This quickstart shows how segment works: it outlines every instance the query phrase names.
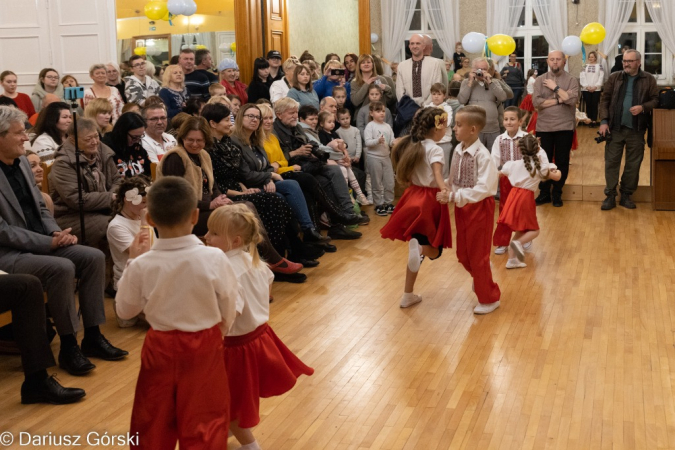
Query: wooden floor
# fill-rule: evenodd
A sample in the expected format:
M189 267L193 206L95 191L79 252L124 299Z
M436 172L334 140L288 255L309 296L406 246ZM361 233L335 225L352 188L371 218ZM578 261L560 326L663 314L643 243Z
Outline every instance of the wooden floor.
M601 213L598 203L566 202L563 208L544 206L538 209L542 233L527 256L527 269L505 270L506 256L492 256L494 275L502 290L501 308L486 317L471 314L476 302L469 277L449 250L436 262L424 262L416 289L425 301L404 311L399 308L407 250L403 243L381 240L378 231L387 219L374 216L361 241L338 241L339 252L322 257L319 268L307 270L309 281L302 285L275 284L271 325L288 346L317 371L313 377L304 377L288 395L261 401L262 422L254 431L265 450L304 449L649 449L675 448L675 261L675 213L653 211L641 203L635 212L621 208ZM67 406L19 405L19 390L22 379L19 357L0 356L0 431L48 434L125 433L128 429L144 329L117 329L108 303L109 320L104 332L114 343L132 352L125 362L96 362L98 367L89 377L77 378L55 369L64 385L85 387L88 396L81 403ZM238 447L231 438L229 450Z

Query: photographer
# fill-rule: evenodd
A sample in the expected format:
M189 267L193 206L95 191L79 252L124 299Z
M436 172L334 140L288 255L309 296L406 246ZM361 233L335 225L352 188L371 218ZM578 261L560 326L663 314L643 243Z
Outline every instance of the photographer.
M324 73L323 77L313 83L313 88L320 100L328 96L331 96L334 87L339 86L345 87L347 91L347 97L349 98L351 91L350 84L345 82L345 67L338 61L332 60L325 63Z
M636 50L627 50L623 55L623 71L612 73L603 88L599 109L599 116L601 123L598 134L606 139L605 152L605 172L606 184L605 193L606 197L601 206L601 210L610 210L616 207L616 193L624 147L626 152L624 172L621 177L620 193L621 193L620 205L628 209L635 209L636 205L630 198L637 188L640 168L644 155L645 140L644 135L649 123L651 111L658 105L658 90L655 77L641 69L641 54ZM598 138L598 143L603 141Z
M504 90L499 82L493 82L493 79L489 72L489 62L484 58L477 58L472 61L472 69L469 73L469 77L463 81L457 99L463 105L475 105L483 107L486 110L487 118L486 124L479 136L480 141L488 148L492 148L493 142L501 132L500 129L498 106L507 99L507 94Z

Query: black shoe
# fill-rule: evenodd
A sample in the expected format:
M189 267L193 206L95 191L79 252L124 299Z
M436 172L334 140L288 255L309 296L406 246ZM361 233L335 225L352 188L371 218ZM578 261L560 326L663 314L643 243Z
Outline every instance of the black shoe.
M622 194L620 200L619 204L623 207L629 209L636 209L636 204L630 199L630 195L628 195Z
M93 338L89 338L85 337L81 343L82 351L87 357L95 357L109 361L114 361L122 359L129 354L128 352L115 347L101 334L100 334Z
M316 260L312 260L300 259L298 262L302 264L304 268L312 268L317 267L320 263L320 262Z
M105 292L105 294L109 297L113 298L113 300L116 296L116 292L118 292L113 288L112 284L110 284L106 287Z
M335 217L336 221L343 225L357 225L361 223L363 219L362 220L362 216L355 214L342 214L340 215Z
M323 242L325 243L321 243L313 244L317 247L323 250L327 253L333 253L337 251L337 247L327 242Z
M561 207L563 206L563 202L561 196L562 195L553 195L552 198L552 205L555 207Z
M549 203L551 203L551 195L543 192L535 199L535 202L537 206Z
M274 273L274 282L303 283L306 281L307 277L305 274L301 273L288 274Z
M358 225L367 225L370 223L370 219L368 215L364 212L361 212L360 217L359 215L360 219Z
M77 388L67 388L62 386L57 380L55 374L40 382L34 384L24 381L21 388L21 404L47 403L57 405L74 403L87 395L84 390Z
M396 207L392 204L388 204L384 206L388 214L392 214L394 212L395 208Z
M328 236L324 236L318 232L315 228L303 230L303 241L307 243L328 242L332 239Z
M616 201L615 194L612 194L607 196L605 200L603 201L601 206L601 210L610 210L615 208L616 206Z
M298 257L309 259L317 259L324 255L325 251L322 246L314 244L304 244L301 248L298 253Z
M62 347L58 358L60 367L72 375L77 376L85 375L91 371L96 367L83 353L79 346L75 346L70 348L64 349Z
M387 216L388 214L386 207L384 205L380 205L375 207L375 211L376 215L381 216Z
M362 235L362 233L347 229L347 228L342 225L335 225L329 230L329 234L331 235L333 239L338 240L350 240L359 239Z

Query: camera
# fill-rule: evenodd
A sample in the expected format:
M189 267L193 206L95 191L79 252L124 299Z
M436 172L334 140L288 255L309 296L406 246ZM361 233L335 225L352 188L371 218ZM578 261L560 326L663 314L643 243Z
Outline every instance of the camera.
M64 99L68 101L74 101L78 99L83 99L84 97L84 88L82 87L68 87L64 89Z
M600 134L599 130L598 133L597 131L598 136L594 138L597 144L611 140L611 136L609 132L607 132L604 136Z
M333 76L344 76L345 74L345 70L343 69L331 69L330 74Z
M312 155L313 155L322 162L327 162L329 158L329 154L319 148L319 144L313 141L309 143L312 147L311 151Z
M475 76L479 78L482 78L483 77L483 73L482 69L477 69L475 72Z

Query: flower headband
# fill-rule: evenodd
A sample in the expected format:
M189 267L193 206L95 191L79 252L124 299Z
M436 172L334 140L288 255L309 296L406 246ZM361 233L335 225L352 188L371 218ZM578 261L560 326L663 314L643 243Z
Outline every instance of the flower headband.
M148 192L151 187L147 186L142 194L140 193L138 188L134 188L130 190L125 192L125 200L129 202L135 206L141 204L143 198Z
M443 113L435 116L435 128L438 129L442 129L447 127L447 122L448 116L447 111Z

